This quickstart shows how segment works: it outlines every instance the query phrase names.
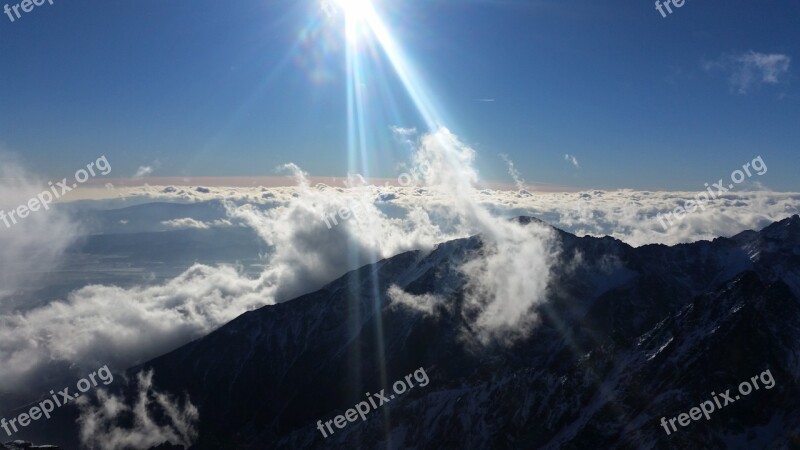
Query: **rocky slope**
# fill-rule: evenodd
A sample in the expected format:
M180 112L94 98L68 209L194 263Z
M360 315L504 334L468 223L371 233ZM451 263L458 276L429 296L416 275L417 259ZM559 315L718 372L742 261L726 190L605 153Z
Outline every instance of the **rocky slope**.
M796 215L758 232L748 231L733 237L670 247L655 245L634 248L611 238L578 237L558 231L562 249L549 291L549 301L538 309L542 320L530 336L511 345L478 346L461 333L474 325L464 307L464 277L458 267L483 249L480 237L442 243L432 253L409 252L354 271L313 294L248 313L207 336L135 369L154 368L157 387L178 395L188 393L201 412L197 449L332 448L616 448L800 448L800 218ZM420 367L424 367L431 383L417 387L324 439L316 424L331 419ZM775 378L774 389L762 389L668 435L659 423L694 407L768 369ZM433 307L434 315L391 305L385 291L394 283L413 294L437 294L447 298L444 306Z

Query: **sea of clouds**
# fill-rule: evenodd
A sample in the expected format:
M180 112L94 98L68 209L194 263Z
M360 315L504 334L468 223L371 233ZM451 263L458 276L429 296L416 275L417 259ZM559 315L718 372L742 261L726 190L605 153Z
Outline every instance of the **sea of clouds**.
M153 201L194 202L224 200L227 218L206 222L189 217L169 222L172 229L249 226L270 246L261 274L252 278L233 266L193 265L178 277L163 283L122 288L110 285L89 285L35 308L0 309L0 394L27 389L31 380L46 378L49 371L65 367L78 371L107 364L120 370L154 357L204 335L249 310L284 301L315 290L351 269L411 250L430 250L443 241L482 233L486 247L480 256L460 267L468 283L467 304L477 316L475 331L478 342L508 341L527 334L538 322L534 307L545 301L552 260L560 248L553 229L535 224L524 226L507 218L530 215L577 235L609 235L635 246L657 243L672 244L732 235L747 229L758 229L799 212L800 194L770 192L762 188L726 193L666 230L655 217L694 197L695 192L603 191L541 193L526 189L509 159L509 169L519 189L511 191L474 188L482 183L474 165L475 151L445 128L417 138L412 166L426 168L418 186L373 186L354 174L343 187L312 184L309 175L292 163L284 167L296 180L295 187L211 187L139 186L113 189L113 196L137 203ZM84 232L80 218L55 210L34 213L26 222L10 230L0 230L0 304L23 284L36 283L38 275L63 263L62 252ZM40 182L16 164L2 164L0 207L10 208L28 198ZM363 205L357 216L329 228L323 218L355 203ZM406 303L440 301L434 298L408 296L394 286L390 297ZM423 311L430 306L415 305Z

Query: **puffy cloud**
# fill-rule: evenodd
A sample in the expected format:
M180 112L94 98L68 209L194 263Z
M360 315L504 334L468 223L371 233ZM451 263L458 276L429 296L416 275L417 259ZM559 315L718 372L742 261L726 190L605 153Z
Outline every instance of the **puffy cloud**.
M124 397L106 393L104 390L98 390L96 406L86 395L76 400L81 413L78 422L80 429L80 438L83 446L91 449L118 450L150 448L165 443L187 447L191 446L198 436L197 427L199 416L198 410L187 397L182 404L169 396L156 390L153 384L153 371L137 374L135 404L131 406L126 404Z
M754 87L763 84L778 84L784 81L788 72L791 61L790 56L783 54L767 54L751 51L738 54L726 54L715 60L706 62L702 65L706 71L719 70L728 74L728 80L732 91L739 94L745 94Z
M2 390L8 392L24 388L32 374L45 372L59 362L74 364L76 370L104 364L120 367L126 367L153 357L203 335L243 313L272 302L268 292L264 293L259 279L250 279L228 266L213 267L196 265L179 276L161 285L136 287L125 289L114 286L90 285L71 293L66 300L52 302L45 306L0 316L0 376L4 381Z
M346 189L315 189L310 187L307 175L293 164L286 167L293 173L299 185L294 193L286 199L286 203L278 207L263 209L250 204L238 205L228 202L229 216L253 228L273 249L269 264L271 268L265 275L266 282L275 287L273 294L279 301L291 299L325 283L344 273L345 268L353 268L413 249L429 249L441 241L464 236L460 234L443 232L422 207L412 207L404 211L404 217L392 217L379 208L381 201L378 187L364 185L355 176L347 183L353 187Z

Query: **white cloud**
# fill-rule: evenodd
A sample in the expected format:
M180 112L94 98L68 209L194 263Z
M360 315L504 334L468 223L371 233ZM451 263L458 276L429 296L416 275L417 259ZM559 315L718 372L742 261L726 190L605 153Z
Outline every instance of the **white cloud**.
M439 296L430 294L416 295L410 294L404 291L398 285L391 285L387 292L387 295L393 308L405 308L425 314L433 316L437 314L436 308L440 305L446 306L444 299Z
M558 227L579 235L612 236L635 246L656 243L671 245L702 240L709 240L722 236L731 236L747 229L760 229L772 222L800 213L800 193L776 193L765 191L728 192L708 201L704 208L685 215L683 220L665 230L656 217L658 213L665 214L695 198L695 192L659 192L626 190L614 191L595 190L586 192L553 194L532 200L531 212Z
M4 381L2 391L13 391L26 385L31 374L39 374L59 362L68 362L80 369L105 364L117 367L126 367L146 360L207 333L241 314L272 302L269 291L261 286L262 280L247 278L229 266L212 267L196 265L179 276L161 285L136 287L125 289L114 286L90 285L71 293L66 300L52 302L45 306L0 316L0 376Z
M80 439L84 447L111 450L143 449L157 446L165 442L186 447L192 446L198 435L197 426L199 419L199 412L189 399L185 399L182 405L166 394L157 391L153 385L153 371L138 373L136 381L136 400L133 406L126 405L124 397L106 393L104 390L97 390L98 402L96 406L85 396L76 399L81 414L77 421L80 427Z
M391 126L390 128L393 133L399 136L408 137L412 136L416 136L418 133L416 128L406 128L398 126Z
M54 269L61 263L64 250L80 236L80 226L61 210L51 205L46 209L39 207L38 211L29 211L27 217L21 218L15 213L16 223L7 215L8 226L0 219L0 299L0 303L20 290L34 286L37 278L48 271ZM28 172L11 154L0 152L0 210L7 214L15 210L21 205L26 205L44 191L52 192L47 182ZM12 305L1 304L0 311Z
M751 51L738 54L726 54L715 60L706 62L702 65L706 71L719 70L728 74L728 80L732 91L739 94L746 94L753 88L761 84L778 84L784 82L788 74L791 58L784 54L767 54Z
M463 143L445 127L424 136L414 158L415 164L429 166L432 170L426 179L432 191L451 199L451 216L467 234L481 233L484 244L483 250L459 269L467 277L466 295L467 313L475 318L473 330L463 330L465 339L487 343L496 339L507 342L527 335L538 320L535 307L545 301L553 258L559 249L553 231L536 223L525 225L496 216L472 194L474 185L478 182L478 175L474 167L475 151Z
M233 267L196 265L174 279L160 285L125 287L91 285L73 292L64 300L51 302L47 305L0 316L0 377L5 381L0 388L5 393L19 388L60 362L66 362L75 367L90 367L100 362L124 368L153 357L203 335L247 311L316 290L351 269L413 249L430 249L437 243L464 235L441 231L422 208L410 208L405 218L390 218L375 206L376 188L371 186L320 191L309 187L304 174L291 164L300 185L293 189L276 189L282 202L269 209L257 208L251 203L227 203L229 216L253 228L272 248L265 262L266 269L256 278L248 278ZM333 213L355 201L364 206L360 219L346 221L330 230L325 224L323 215ZM210 188L199 195L215 195ZM157 189L149 192L163 192L168 190Z
M161 166L160 162L157 158L151 165L141 166L139 167L133 176L133 178L140 178L145 177L153 173L157 169Z
M151 358L205 334L249 310L290 299L315 290L349 270L414 249L430 250L440 242L482 233L485 248L460 268L467 280L467 306L476 328L463 336L481 343L496 339L506 342L529 332L538 320L534 309L546 299L550 262L558 250L553 233L536 223L526 226L505 220L518 215L534 216L579 235L610 235L636 246L656 242L669 244L732 235L746 229L756 229L800 211L800 193L728 192L665 232L654 218L657 212L671 211L695 192L597 191L578 193L545 192L523 197L515 192L473 189L479 180L473 164L476 153L445 128L421 138L413 160L415 167L429 166L424 187L365 186L354 178L346 188L313 189L307 175L294 165L287 165L299 184L295 187L253 188L208 187L200 191L191 187L146 186L118 188L125 196L174 201L226 200L228 220L252 227L271 248L262 273L251 279L232 267L196 265L174 279L160 284L130 287L86 286L49 305L0 315L0 391L12 391L41 376L59 361L90 370L105 363L124 368ZM443 300L438 297L412 296L395 287L389 294L395 304L425 310L429 305ZM355 204L361 206L355 217L329 229L323 217ZM11 268L27 263L25 251L14 250L17 259L5 259ZM43 226L38 232L44 236L48 228ZM0 246L0 259L8 251Z
M232 223L228 220L224 219L220 219L208 222L198 220L191 218L180 218L161 222L162 225L177 229L207 229L215 227L219 227L232 226Z
M401 142L412 147L415 145L415 141L418 136L418 132L416 128L406 128L398 126L390 126L390 129L395 137L397 139Z
M505 154L500 154L500 156L506 163L508 168L508 172L514 181L517 188L520 193L527 192L527 188L524 180L519 172L516 168L513 161Z
M133 177L135 178L139 178L144 177L151 174L154 170L152 166L140 166L135 173Z
M571 164L576 168L580 168L578 161L575 156L567 154L564 154L564 159Z

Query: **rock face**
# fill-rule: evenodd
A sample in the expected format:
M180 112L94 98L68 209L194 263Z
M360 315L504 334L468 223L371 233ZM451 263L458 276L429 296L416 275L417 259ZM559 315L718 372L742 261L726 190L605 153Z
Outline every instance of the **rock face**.
M465 281L458 266L484 248L479 237L443 243L430 253L409 252L350 273L320 290L289 302L247 313L207 336L135 369L154 368L157 387L179 395L187 392L200 411L200 436L193 449L329 448L610 448L614 449L655 448L800 448L800 219L796 215L758 232L748 231L733 237L670 247L655 245L634 248L611 238L578 237L558 231L562 250L554 270L548 302L539 308L540 322L529 336L508 345L476 346L464 341L462 331L473 326L463 308ZM317 429L317 420L328 421L418 368L424 366L431 383L415 388L326 438ZM727 389L737 393L737 386L768 369L776 382L771 390L763 388L667 435L660 422L685 412ZM413 294L439 294L447 300L431 314L391 306L385 291L394 283Z
M39 450L37 449L46 450L60 450L60 447L50 445L36 446L29 442L24 441L20 440L15 440L4 444L0 444L0 450Z

